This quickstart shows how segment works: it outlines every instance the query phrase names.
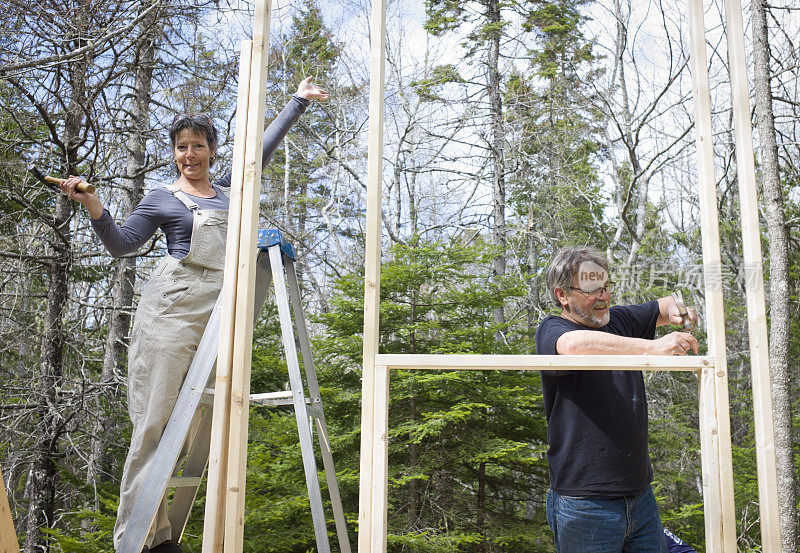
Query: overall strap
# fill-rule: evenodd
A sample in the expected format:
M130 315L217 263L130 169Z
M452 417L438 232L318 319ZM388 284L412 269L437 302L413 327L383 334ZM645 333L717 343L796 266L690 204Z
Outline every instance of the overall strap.
M177 186L173 184L165 185L165 188L168 190L192 212L199 210L199 205L195 202L184 192Z

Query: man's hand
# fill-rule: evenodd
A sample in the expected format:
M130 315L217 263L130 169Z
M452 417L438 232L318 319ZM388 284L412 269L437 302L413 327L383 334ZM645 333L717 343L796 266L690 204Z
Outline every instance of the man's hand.
M659 314L657 322L657 326L662 326L668 324L683 326L683 320L674 299L670 296L666 296L658 299L659 309ZM687 307L688 316L691 323L691 330L697 328L698 317L694 309Z
M698 352L699 344L695 337L688 333L684 332L674 332L650 342L647 353L654 355L686 355L691 349L696 355Z

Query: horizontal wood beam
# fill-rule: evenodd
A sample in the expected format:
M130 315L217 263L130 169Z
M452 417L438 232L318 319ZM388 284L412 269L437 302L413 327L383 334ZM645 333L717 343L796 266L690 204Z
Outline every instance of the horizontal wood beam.
M663 356L629 355L498 355L434 354L376 354L375 359L375 366L385 366L392 369L486 370L647 370L670 371L695 371L714 367L714 358L709 356Z

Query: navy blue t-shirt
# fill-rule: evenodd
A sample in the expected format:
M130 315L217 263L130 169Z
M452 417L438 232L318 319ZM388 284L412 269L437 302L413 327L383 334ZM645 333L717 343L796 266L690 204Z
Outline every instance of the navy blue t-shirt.
M548 423L548 456L551 486L556 493L573 496L623 496L634 495L646 489L653 479L648 450L648 412L642 371L618 370L593 371L541 371L541 378L545 411ZM593 330L629 337L653 339L659 312L657 300L640 305L611 307L609 323L598 329L586 327L559 316L550 316L543 320L536 332L537 354L555 355L557 339L566 332L578 330Z

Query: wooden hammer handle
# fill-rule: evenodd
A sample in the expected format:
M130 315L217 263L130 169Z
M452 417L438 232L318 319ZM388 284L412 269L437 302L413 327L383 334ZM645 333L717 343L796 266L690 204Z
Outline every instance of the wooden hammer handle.
M93 185L83 182L77 183L76 189L81 192L90 193L94 193L96 189ZM66 179L62 179L48 175L44 175L44 179L51 184L59 185Z

